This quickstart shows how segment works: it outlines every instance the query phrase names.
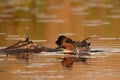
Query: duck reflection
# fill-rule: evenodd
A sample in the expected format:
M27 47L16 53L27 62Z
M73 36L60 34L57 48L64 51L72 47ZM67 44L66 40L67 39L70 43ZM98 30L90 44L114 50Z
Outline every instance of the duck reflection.
M88 58L81 57L79 58L73 57L74 62L80 62L87 63Z
M84 58L80 57L82 58L78 58L71 54L65 54L65 55L61 62L63 68L68 69L72 69L73 68L73 64L76 62L82 62L86 64L87 62L87 58L82 57Z
M69 54L65 54L65 56L62 61L61 63L63 67L68 68L72 68L73 64L73 60L74 61L71 55Z

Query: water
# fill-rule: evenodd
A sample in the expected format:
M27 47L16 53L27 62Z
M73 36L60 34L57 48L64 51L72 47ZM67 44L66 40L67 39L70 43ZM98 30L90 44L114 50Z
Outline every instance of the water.
M31 59L27 62L24 60L19 60L14 57L5 58L5 57L0 58L0 74L1 80L10 80L8 79L15 80L51 80L80 80L78 79L87 80L119 80L120 78L120 63L119 65L120 58L119 60L120 54L120 50L118 49L111 48L112 51L109 51L109 49L104 49L108 51L104 52L98 53L90 53L93 55L88 58L87 62L78 61L74 61L73 65L71 68L63 67L61 64L62 59L60 59L64 57L65 56L61 53L63 52L47 52L49 53L44 52L38 54L34 54L32 59Z
M14 56L9 56L7 59L4 54L0 54L0 80L81 80L79 79L86 80L119 80L120 70L119 65L120 67L119 61L120 63L120 29L119 25L120 19L120 0L84 0L52 0L54 1L46 0L26 0L28 1L20 0L6 0L2 1L0 0L0 49L4 48L16 42L21 39L23 39L25 34L29 34L31 40L36 43L46 45L44 46L55 48L57 47L55 43L56 39L58 35L63 34L71 38L76 41L80 41L86 38L87 37L93 37L88 41L91 42L91 49L94 50L101 50L104 52L91 52L92 56L88 57L87 62L83 62L78 60L73 62L72 68L66 68L61 65L61 61L64 56L61 52L53 52L55 53L44 52L37 54L34 53L32 59L28 60L29 61L24 60L20 60L18 59Z

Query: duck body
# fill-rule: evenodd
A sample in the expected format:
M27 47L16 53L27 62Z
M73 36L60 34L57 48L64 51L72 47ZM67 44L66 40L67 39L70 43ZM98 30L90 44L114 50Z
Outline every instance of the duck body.
M73 40L65 36L64 36L64 38L61 39L60 41L59 39L61 36L59 36L58 41L56 42L61 41L59 42L60 44L58 44L64 47L63 52L64 54L72 54L72 55L76 55L76 57L80 58L80 57L83 57L83 56L89 56L90 55L90 45L91 43L88 42L86 40L88 40L89 38L84 39L83 41L80 42L80 41L77 41L77 42L76 41L72 41ZM63 37L63 36L62 37Z

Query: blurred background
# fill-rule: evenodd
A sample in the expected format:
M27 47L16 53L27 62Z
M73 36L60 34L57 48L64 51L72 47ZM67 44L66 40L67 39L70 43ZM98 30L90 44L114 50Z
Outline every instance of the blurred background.
M74 39L75 40L81 40L87 37L99 37L100 40L114 40L118 42L120 41L120 0L0 0L0 46L7 46L13 43L17 40L18 40L26 34L30 35L30 39L47 45L55 46L55 41L58 36L58 35L63 34L68 36ZM114 44L113 42L110 44Z

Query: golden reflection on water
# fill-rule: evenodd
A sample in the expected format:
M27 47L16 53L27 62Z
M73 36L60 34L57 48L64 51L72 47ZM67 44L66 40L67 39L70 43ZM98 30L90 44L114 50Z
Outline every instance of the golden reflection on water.
M63 55L59 56L55 55L41 55L37 54L33 56L33 59L29 60L29 63L23 60L19 60L13 57L9 57L8 59L4 58L0 58L0 74L1 80L10 80L8 79L15 80L80 80L78 79L87 80L119 80L120 78L120 66L119 62L120 62L119 56L120 58L120 53L111 53L107 52L109 53L104 53L100 55L96 54L93 56L97 56L92 58L91 58L87 60L87 62L78 61L73 63L73 67L70 69L62 67L61 63L61 59L59 59L59 57L63 58Z
M95 35L95 36L102 37L118 38L120 37L119 28L120 17L119 12L120 12L119 7L119 0L115 1L105 0L101 1L95 0L81 0L83 1L75 0L65 0L67 1L61 0L52 0L54 1L48 0L36 0L18 1L12 0L10 1L6 0L4 1L0 1L1 2L0 7L0 26L1 24L0 30L0 34L2 33L6 33L4 35L0 35L1 38L0 41L0 46L6 46L10 44L10 42L5 39L8 35L18 35L21 37L25 35L27 33L29 34L31 39L38 39L47 40L47 44L53 44L54 46L54 42L56 38L59 34L71 33L75 35L74 36L70 36L75 40L81 40L87 37Z

